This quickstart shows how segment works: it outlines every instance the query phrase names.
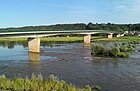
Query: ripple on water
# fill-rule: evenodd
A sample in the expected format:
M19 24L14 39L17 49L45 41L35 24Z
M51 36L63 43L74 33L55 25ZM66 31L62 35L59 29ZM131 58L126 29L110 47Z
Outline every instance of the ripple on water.
M23 48L22 46L16 45L13 49L9 49L2 47L0 47L1 52L0 57L0 74L5 74L9 77L18 76L27 76L25 75L31 76L32 73L38 74L41 73L45 76L49 76L50 74L54 74L58 76L59 78L64 80L68 82L71 82L77 85L77 86L81 86L89 84L91 85L96 84L100 86L104 90L108 89L108 91L140 91L140 59L139 52L137 51L130 53L130 57L126 59L120 58L110 58L96 57L92 57L90 54L90 47L86 47L81 43L72 43L68 44L68 43L64 44L58 43L56 44L47 44L49 45L44 44L41 47L40 61L29 61L27 48ZM113 42L99 42L105 45L109 46L113 45ZM136 50L140 50L140 45L136 45Z

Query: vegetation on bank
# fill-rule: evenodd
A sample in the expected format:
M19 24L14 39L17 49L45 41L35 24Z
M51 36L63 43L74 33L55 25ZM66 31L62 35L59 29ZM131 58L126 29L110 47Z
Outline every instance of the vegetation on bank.
M41 38L41 41L45 41L44 42L46 41L53 42L74 42L83 41L83 37L77 36L78 37L74 36L76 37L53 37Z
M8 41L6 42L10 41L8 42L12 41L21 42L26 42L27 40L27 38L0 38L0 42Z
M123 37L114 37L111 39L101 37L94 39L97 41L124 41L127 42L125 41L129 42L133 41L140 42L140 36L125 36Z
M129 57L129 54L128 53L134 50L135 46L131 44L126 45L122 44L124 45L119 44L115 44L115 46L113 46L110 48L104 46L100 44L95 44L92 46L91 53L93 56L96 56L111 57L118 57L125 58Z
M9 91L94 91L92 90L97 91L101 90L100 89L100 87L96 86L91 86L93 87L87 86L86 86L82 88L77 87L74 85L70 83L69 84L62 80L58 80L58 78L56 76L52 75L46 79L44 81L42 75L35 76L33 73L31 79L27 78L29 77L23 78L16 78L16 77L12 79L9 79L4 76L5 75L1 76L0 77L0 90Z
M132 42L130 41L140 42L140 37L138 36L130 36L118 37L114 37L111 39L106 38L104 37L96 36L92 36L91 41L123 41ZM53 42L74 42L83 41L83 37L81 36L71 36L73 37L70 36L68 37L51 37L41 38L41 42L48 42L46 41ZM26 42L27 42L27 38L0 38L0 42L9 41Z

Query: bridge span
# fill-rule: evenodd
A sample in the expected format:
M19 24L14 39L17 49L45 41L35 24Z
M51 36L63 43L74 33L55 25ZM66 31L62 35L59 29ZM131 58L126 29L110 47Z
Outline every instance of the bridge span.
M93 34L104 33L108 35L107 37L111 39L112 38L114 33L118 33L117 32L104 30L70 30L68 31L42 31L26 32L12 32L0 33L0 38L5 38L20 37L27 37L28 39L28 44L29 52L34 52L39 53L40 51L40 38L43 37L49 36L60 35L69 35L78 34L83 35L83 42L86 44L90 44L91 39L91 35Z

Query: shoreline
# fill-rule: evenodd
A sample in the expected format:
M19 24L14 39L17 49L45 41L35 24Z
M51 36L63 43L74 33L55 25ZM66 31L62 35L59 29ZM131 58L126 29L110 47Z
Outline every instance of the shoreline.
M91 42L100 41L104 41L108 42L112 41L113 42L114 41L123 42L123 41L128 42L137 41L135 42L140 42L140 37L138 36L131 36L117 37L119 38L115 37L111 39L106 38L102 37L96 37L92 36L91 38ZM44 42L82 42L83 41L83 37L73 36L75 37L49 37L41 38L41 40L39 41ZM4 41L11 42L9 41L22 42L27 42L28 39L26 38L0 38L0 42L6 42Z

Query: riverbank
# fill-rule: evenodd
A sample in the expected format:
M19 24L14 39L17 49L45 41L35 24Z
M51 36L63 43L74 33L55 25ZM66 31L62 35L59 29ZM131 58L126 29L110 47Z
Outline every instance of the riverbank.
M122 37L113 37L112 39L104 38L97 38L96 41L125 41L129 42L132 41L136 41L140 42L140 36L126 36Z
M83 41L83 37L79 37L76 36L72 37L51 37L41 38L41 42L79 42ZM97 37L92 36L91 41L128 41L126 42L132 41L136 41L140 42L140 37L138 36L129 36L119 37L115 37L111 39L105 38L106 37L101 37L97 36ZM27 42L27 38L0 38L0 42L7 41L12 41L23 42Z

